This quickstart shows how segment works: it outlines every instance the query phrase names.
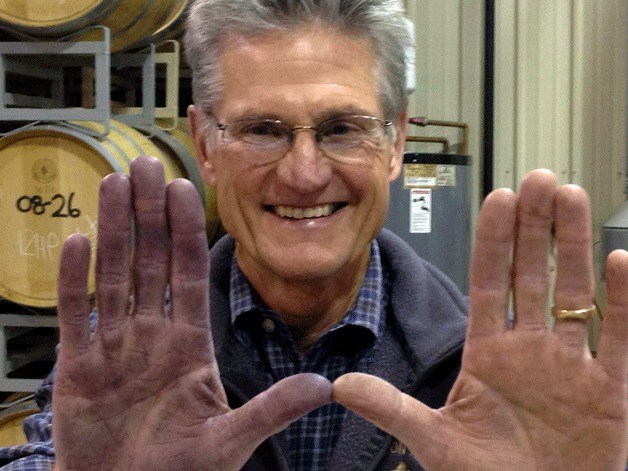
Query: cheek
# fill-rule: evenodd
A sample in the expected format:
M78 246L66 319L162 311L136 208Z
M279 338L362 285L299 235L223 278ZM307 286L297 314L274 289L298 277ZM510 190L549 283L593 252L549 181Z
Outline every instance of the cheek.
M243 225L247 219L247 214L257 209L260 199L261 192L264 187L264 174L249 166L243 166L231 160L228 165L217 166L217 182L218 212L225 227L232 235L236 224ZM255 216L249 216L249 220Z
M237 173L233 173L233 169L219 165L216 169L216 175L217 185L216 185L219 215L224 226L227 231L233 235L234 225L240 219L239 200L243 196L238 193Z
M390 185L387 179L380 179L376 185L376 187L373 192L372 217L376 219L377 223L381 223L382 226L388 211L389 201Z
M355 165L346 172L344 180L354 193L358 194L361 200L367 200L371 199L374 206L383 205L387 206L390 182L390 161L385 158L378 158L369 164L359 165Z
M372 169L367 178L365 177L363 181L361 199L364 205L364 209L369 212L364 223L369 226L383 225L388 210L389 202L390 186L388 161L385 162L381 161Z

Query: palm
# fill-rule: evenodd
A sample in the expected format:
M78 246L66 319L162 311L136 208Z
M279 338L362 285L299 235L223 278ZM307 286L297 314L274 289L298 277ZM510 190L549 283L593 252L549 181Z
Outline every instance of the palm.
M616 439L625 433L625 417L622 413L623 390L621 381L611 378L592 358L576 358L565 351L563 343L551 332L513 332L506 338L489 336L475 341L466 347L462 371L448 399L446 406L439 411L444 421L454 425L451 435L452 448L447 450L448 463L443 462L439 469L470 469L467 462L482 463L477 469L612 469L613 458L621 455L623 445ZM551 358L555 361L549 366L545 358Z
M224 414L229 410L208 347L208 330L170 325L149 318L122 322L120 329L129 333L124 348L113 358L103 355L102 341L96 336L90 350L77 357L60 355L54 396L55 428L64 430L61 442L57 440L57 449L63 449L77 443L100 443L96 454L93 447L79 447L72 457L85 465L85 469L98 469L105 457L116 457L119 463L129 463L128 469L177 469L181 464L182 448L207 450L215 442L202 440L210 433L214 421L207 419ZM198 469L198 466L185 466L181 469ZM166 446L179 441L178 447ZM207 456L219 456L214 451ZM77 416L81 419L81 424L77 424Z
M156 159L140 157L132 163L130 180L122 175L112 175L103 181L100 197L96 283L98 321L94 333L90 336L87 319L89 307L85 291L90 253L89 243L85 237L76 235L66 241L61 260L58 309L61 339L53 398L53 435L58 468L77 470L172 470L236 470L243 466L260 443L301 416L331 399L331 385L324 378L314 375L299 375L285 379L239 408L230 411L214 357L209 318L209 257L204 229L204 215L198 196L189 182L178 180L166 187L163 181L163 169ZM132 226L135 230L133 254L129 243ZM166 304L166 292L169 287L170 302Z
M555 178L547 172L539 171L530 174L523 183L519 197L508 191L497 191L486 199L477 224L477 237L470 273L470 314L461 372L443 408L432 410L380 380L364 375L347 375L334 383L334 397L396 436L407 445L423 466L430 470L571 470L575 469L602 470L623 469L626 461L628 440L627 425L628 290L628 252L618 251L610 255L607 265L607 315L603 321L597 358L592 357L586 344L587 324L578 320L558 320L552 329L547 329L545 315L550 281L547 256L550 246L550 229L554 226L557 242L557 275L553 301L560 309L571 310L589 307L593 299L592 241L588 201L583 191L574 187L555 188ZM511 289L513 293L515 320L510 327L506 321Z

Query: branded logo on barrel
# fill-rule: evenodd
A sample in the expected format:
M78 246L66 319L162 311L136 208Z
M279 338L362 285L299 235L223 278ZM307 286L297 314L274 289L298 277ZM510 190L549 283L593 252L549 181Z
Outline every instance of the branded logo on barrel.
M45 158L36 160L33 166L32 173L33 178L38 182L43 184L47 184L53 181L57 176L57 171L56 164L52 160Z

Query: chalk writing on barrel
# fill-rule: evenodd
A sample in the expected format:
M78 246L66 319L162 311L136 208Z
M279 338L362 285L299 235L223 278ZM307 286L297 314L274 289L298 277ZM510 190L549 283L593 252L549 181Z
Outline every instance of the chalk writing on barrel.
M50 261L57 261L58 259L62 240L65 236L53 232L47 233L39 233L30 229L23 229L17 231L19 255ZM75 232L85 234L92 242L92 249L94 249L97 236L97 221L87 214L75 225ZM79 224L81 220L85 224Z
M18 230L18 240L19 254L23 256L30 256L38 259L51 260L55 260L55 252L61 243L59 236L56 233L40 234L30 229Z
M84 230L77 223L75 232L79 232L84 234L89 237L92 242L97 240L97 221L93 219L87 214L85 214L84 219L87 224Z

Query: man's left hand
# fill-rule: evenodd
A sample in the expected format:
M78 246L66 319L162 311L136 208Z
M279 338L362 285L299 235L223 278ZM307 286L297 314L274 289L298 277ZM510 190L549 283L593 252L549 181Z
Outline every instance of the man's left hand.
M556 188L555 178L549 171L534 171L525 178L518 196L509 190L497 190L486 198L478 220L476 241L470 273L470 315L461 371L444 407L434 411L380 379L357 373L347 374L334 383L334 399L364 416L405 443L427 470L624 470L627 456L628 251L618 250L609 255L606 268L607 306L595 359L587 346L587 324L585 320L569 319L557 320L552 328L547 328L546 311L550 282L548 263L551 228L555 228L557 251L557 273L553 304L560 310L578 310L592 306L594 293L590 209L587 195L581 188L571 185ZM514 299L515 325L508 325L509 295L512 288Z

